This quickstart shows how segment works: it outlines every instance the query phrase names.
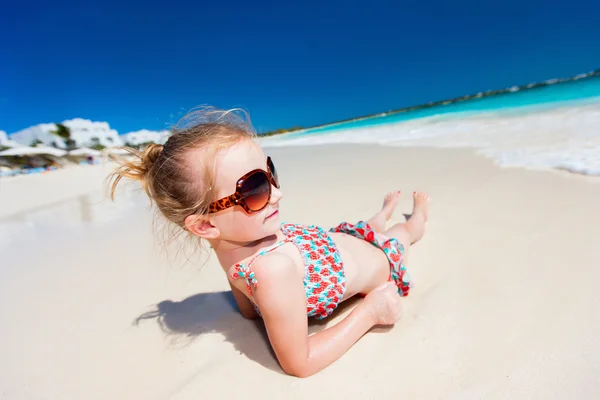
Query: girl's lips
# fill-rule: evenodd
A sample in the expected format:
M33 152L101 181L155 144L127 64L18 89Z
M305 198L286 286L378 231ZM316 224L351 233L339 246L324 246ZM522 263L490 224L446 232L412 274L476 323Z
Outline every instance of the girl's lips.
M275 210L273 213L266 217L266 219L269 219L277 215L278 214L278 210Z

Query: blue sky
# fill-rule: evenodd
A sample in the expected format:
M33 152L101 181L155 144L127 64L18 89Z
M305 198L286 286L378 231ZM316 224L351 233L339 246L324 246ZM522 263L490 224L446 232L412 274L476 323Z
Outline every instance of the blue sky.
M43 122L56 122L76 117L106 121L121 133L144 128L155 130L168 128L182 113L197 105L208 104L223 108L246 107L256 128L261 131L296 125L309 126L485 90L578 74L600 67L597 39L600 35L600 2L588 0L505 0L501 2L431 0L427 2L373 1L303 1L291 6L284 2L244 1L210 2L102 1L59 1L55 2L0 0L0 129L10 133Z

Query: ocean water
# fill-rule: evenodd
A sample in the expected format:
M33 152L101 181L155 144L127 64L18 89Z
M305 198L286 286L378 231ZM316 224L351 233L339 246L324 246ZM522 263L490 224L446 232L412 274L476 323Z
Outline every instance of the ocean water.
M390 115L384 115L304 130L288 134L259 139L263 147L330 144L339 143L371 143L394 146L461 147L474 148L479 153L493 159L499 165L505 167L522 167L536 169L559 169L589 175L600 175L600 75L582 79L554 84L527 90L515 88L509 93L479 98Z

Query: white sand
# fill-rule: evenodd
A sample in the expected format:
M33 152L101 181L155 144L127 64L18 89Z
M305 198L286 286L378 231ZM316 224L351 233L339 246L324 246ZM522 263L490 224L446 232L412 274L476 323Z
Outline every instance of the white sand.
M10 178L0 179L0 218L42 206L47 205L89 193L97 189L98 181L103 179L111 169L107 169L108 164L99 165L71 166L64 169L29 175L22 175Z
M0 319L3 327L0 339L0 396L9 399L211 399L233 394L258 399L284 398L437 399L594 399L600 395L600 314L595 310L600 302L599 281L600 185L595 180L564 174L499 168L466 150L405 149L347 145L343 146L269 149L280 170L284 193L282 216L287 221L328 225L365 218L379 208L384 192L400 188L405 194L393 221L403 221L402 213L410 212L410 193L415 190L427 190L432 196L430 223L424 239L411 250L408 268L417 286L404 301L406 315L394 328L371 331L336 363L314 376L301 380L283 374L270 350L260 322L246 321L233 310L226 280L213 257L203 268L196 258L186 264L168 263L155 244L146 200L138 194L123 195L115 206L101 200L96 193L82 194L100 186L101 173L66 171L62 174L31 177L17 191L3 185L0 199L4 216L10 208L25 209L21 195L54 198L65 192L77 197L0 221ZM131 321L162 303L164 332L151 316L134 326ZM350 302L328 323L333 323L352 307ZM311 333L326 327L311 321Z

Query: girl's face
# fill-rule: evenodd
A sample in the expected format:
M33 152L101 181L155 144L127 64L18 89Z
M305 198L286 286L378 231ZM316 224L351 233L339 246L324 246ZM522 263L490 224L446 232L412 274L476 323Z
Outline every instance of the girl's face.
M252 242L274 234L280 229L279 201L282 197L282 192L270 182L271 190L271 196L266 201L266 194L263 198L262 203L268 203L261 211L248 212L239 204L208 215L209 222L219 231L216 239L235 242ZM267 163L267 157L259 146L251 140L243 140L235 145L220 152L216 158L216 171L215 184L217 199L225 198L235 193L237 181L249 172L258 169L270 173ZM247 204L252 204L250 198Z

